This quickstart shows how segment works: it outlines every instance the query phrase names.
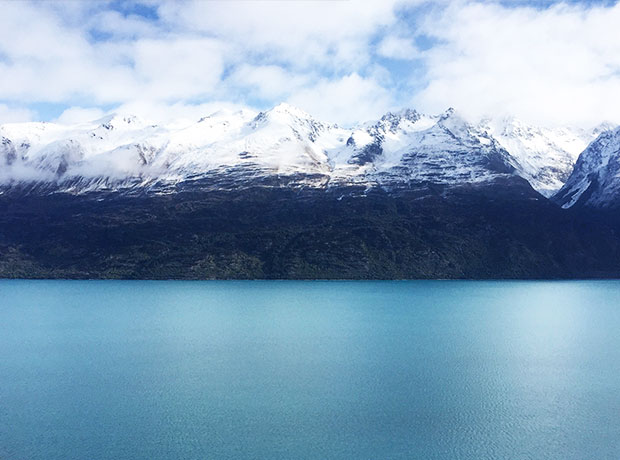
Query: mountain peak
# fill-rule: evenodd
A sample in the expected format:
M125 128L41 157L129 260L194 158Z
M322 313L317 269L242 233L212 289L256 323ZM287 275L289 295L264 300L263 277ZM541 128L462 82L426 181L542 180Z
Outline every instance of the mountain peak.
M41 123L0 126L0 164L7 164L5 175L10 180L22 170L37 171L50 159L64 158L67 163L63 177L76 176L84 177L112 175L143 175L152 179L194 177L211 174L218 169L241 166L269 171L306 173L319 171L337 181L389 180L464 181L505 173L508 169L496 168L497 164L510 165L539 192L549 197L563 185L573 169L577 157L596 136L591 131L563 128L554 130L528 125L513 118L487 120L479 124L471 124L452 107L438 115L424 115L410 107L388 112L378 120L366 122L348 129L321 122L299 108L285 102L259 113L229 106L202 118L199 123L169 123L155 128L133 114L113 113L93 122L68 126L53 123L44 129ZM602 146L609 137L610 124L603 124L598 128ZM73 162L75 146L79 146L84 155Z
M569 178L553 199L565 209L576 205L580 206L603 207L618 207L620 198L620 127L610 130L605 130L582 152Z
M108 130L112 130L120 128L125 128L136 129L144 127L147 123L145 121L136 115L131 114L113 113L96 120L95 122L102 127Z
M390 111L386 113L382 116L380 120L389 122L392 124L397 124L402 120L406 120L410 121L414 123L421 118L421 114L416 111L416 110L408 108L404 108L397 111Z
M618 126L618 125L608 121L604 121L596 126L592 129L592 133L596 135L597 136L604 132L616 130Z
M440 116L440 118L448 118L456 114L456 110L452 107L450 107L444 111Z
M289 126L292 128L298 127L302 125L311 126L316 129L327 126L315 119L309 114L302 110L287 103L282 103L269 110L260 112L252 121L252 124L254 128L270 123Z
M461 131L470 131L474 127L458 112L453 108L451 107L438 116L438 119L437 123L438 125L451 130L455 134Z
M281 114L286 114L294 116L298 118L307 119L312 119L312 116L306 112L300 109L285 102L282 102L274 107L268 111L268 113Z

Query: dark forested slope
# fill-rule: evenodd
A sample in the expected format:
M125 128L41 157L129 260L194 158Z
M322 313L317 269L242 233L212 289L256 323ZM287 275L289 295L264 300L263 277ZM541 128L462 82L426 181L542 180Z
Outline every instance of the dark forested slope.
M562 209L535 192L524 180L517 178L500 183L452 188L434 185L423 185L395 192L349 188L295 190L283 188L256 187L237 191L207 191L197 188L162 195L146 194L96 193L78 196L59 193L46 195L9 193L0 197L0 276L26 278L167 278L190 279L229 278L342 278L355 279L380 278L545 278L616 277L620 275L620 236L608 216Z

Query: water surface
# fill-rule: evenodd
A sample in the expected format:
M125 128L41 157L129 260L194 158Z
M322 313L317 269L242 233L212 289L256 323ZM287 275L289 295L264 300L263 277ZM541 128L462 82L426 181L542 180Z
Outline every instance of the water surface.
M194 282L0 281L0 460L149 459L476 459L620 459L620 282Z

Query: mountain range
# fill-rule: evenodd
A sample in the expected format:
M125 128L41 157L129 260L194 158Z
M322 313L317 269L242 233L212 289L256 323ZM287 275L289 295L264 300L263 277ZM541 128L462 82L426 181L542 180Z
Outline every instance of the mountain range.
M381 119L350 128L324 123L288 104L281 104L270 110L258 113L247 110L218 112L191 123L174 123L159 126L130 115L111 115L93 122L66 126L52 123L28 123L0 125L0 156L4 164L0 177L0 184L6 188L27 184L35 184L59 191L79 194L99 190L146 188L164 190L174 185L199 178L212 178L214 187L243 186L243 180L264 177L278 177L307 186L320 187L348 184L364 184L392 188L415 182L458 184L487 181L503 174L516 175L527 180L535 190L548 197L558 191L568 179L580 153L602 133L613 128L604 124L591 130L560 128L553 129L530 126L515 119L485 120L477 124L468 123L452 109L435 116L424 115L410 109L385 114Z
M436 116L408 109L386 114L379 119L348 128L323 122L290 105L281 104L268 111L220 111L197 120L155 124L131 115L116 114L91 122L68 125L43 122L0 124L0 275L26 277L262 278L573 277L616 276L620 271L618 228L613 211L620 202L620 129L606 123L592 129L535 127L513 118L487 119L471 124L451 108Z

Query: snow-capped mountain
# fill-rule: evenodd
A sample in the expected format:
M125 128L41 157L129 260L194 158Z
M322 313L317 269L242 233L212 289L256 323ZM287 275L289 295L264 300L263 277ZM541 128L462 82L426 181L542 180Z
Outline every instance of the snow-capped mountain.
M607 123L590 130L564 127L556 128L537 127L526 124L514 118L506 118L497 120L484 120L479 126L496 139L501 146L505 148L518 163L517 169L520 175L529 181L533 188L545 196L549 197L559 190L566 181L571 173L579 155L601 132L613 127Z
M457 184L479 182L490 180L499 175L513 174L516 164L507 151L485 132L468 123L453 110L450 109L438 116L421 115L414 111L407 110L397 113L388 113L377 122L355 131L347 142L353 149L349 153L347 164L372 165L365 176L387 186L413 182L428 182L450 184Z
M347 128L322 122L286 103L266 111L219 111L198 120L159 124L121 113L82 124L26 123L0 125L0 276L50 278L303 278L499 278L620 277L618 224L614 219L592 218L593 212L565 212L527 184L545 193L561 185L577 151L587 143L590 133L529 127L515 120L471 124L451 108L440 115L425 115L410 109L386 114L378 120ZM620 128L601 134L582 154L566 185L552 199L566 207L579 203L598 206L620 197Z
M469 124L452 109L436 116L425 115L409 109L384 115L379 121L365 123L349 129L321 122L301 110L286 104L281 104L270 110L258 113L250 110L217 112L190 124L157 125L130 115L112 115L93 122L67 126L53 123L7 124L0 126L0 182L5 188L19 184L45 184L47 188L75 193L97 190L143 187L161 187L199 179L215 187L241 187L250 181L277 177L279 182L299 186L327 187L351 184L376 185L389 189L415 183L463 184L490 181L501 176L519 175L529 181L534 188L547 195L558 189L569 174L576 157L594 135L589 132L565 129L552 130L529 127L515 120Z
M588 146L580 156L572 173L563 188L552 198L565 209L576 205L604 208L605 207L617 206L620 200L620 128L615 129L603 132L597 139Z

